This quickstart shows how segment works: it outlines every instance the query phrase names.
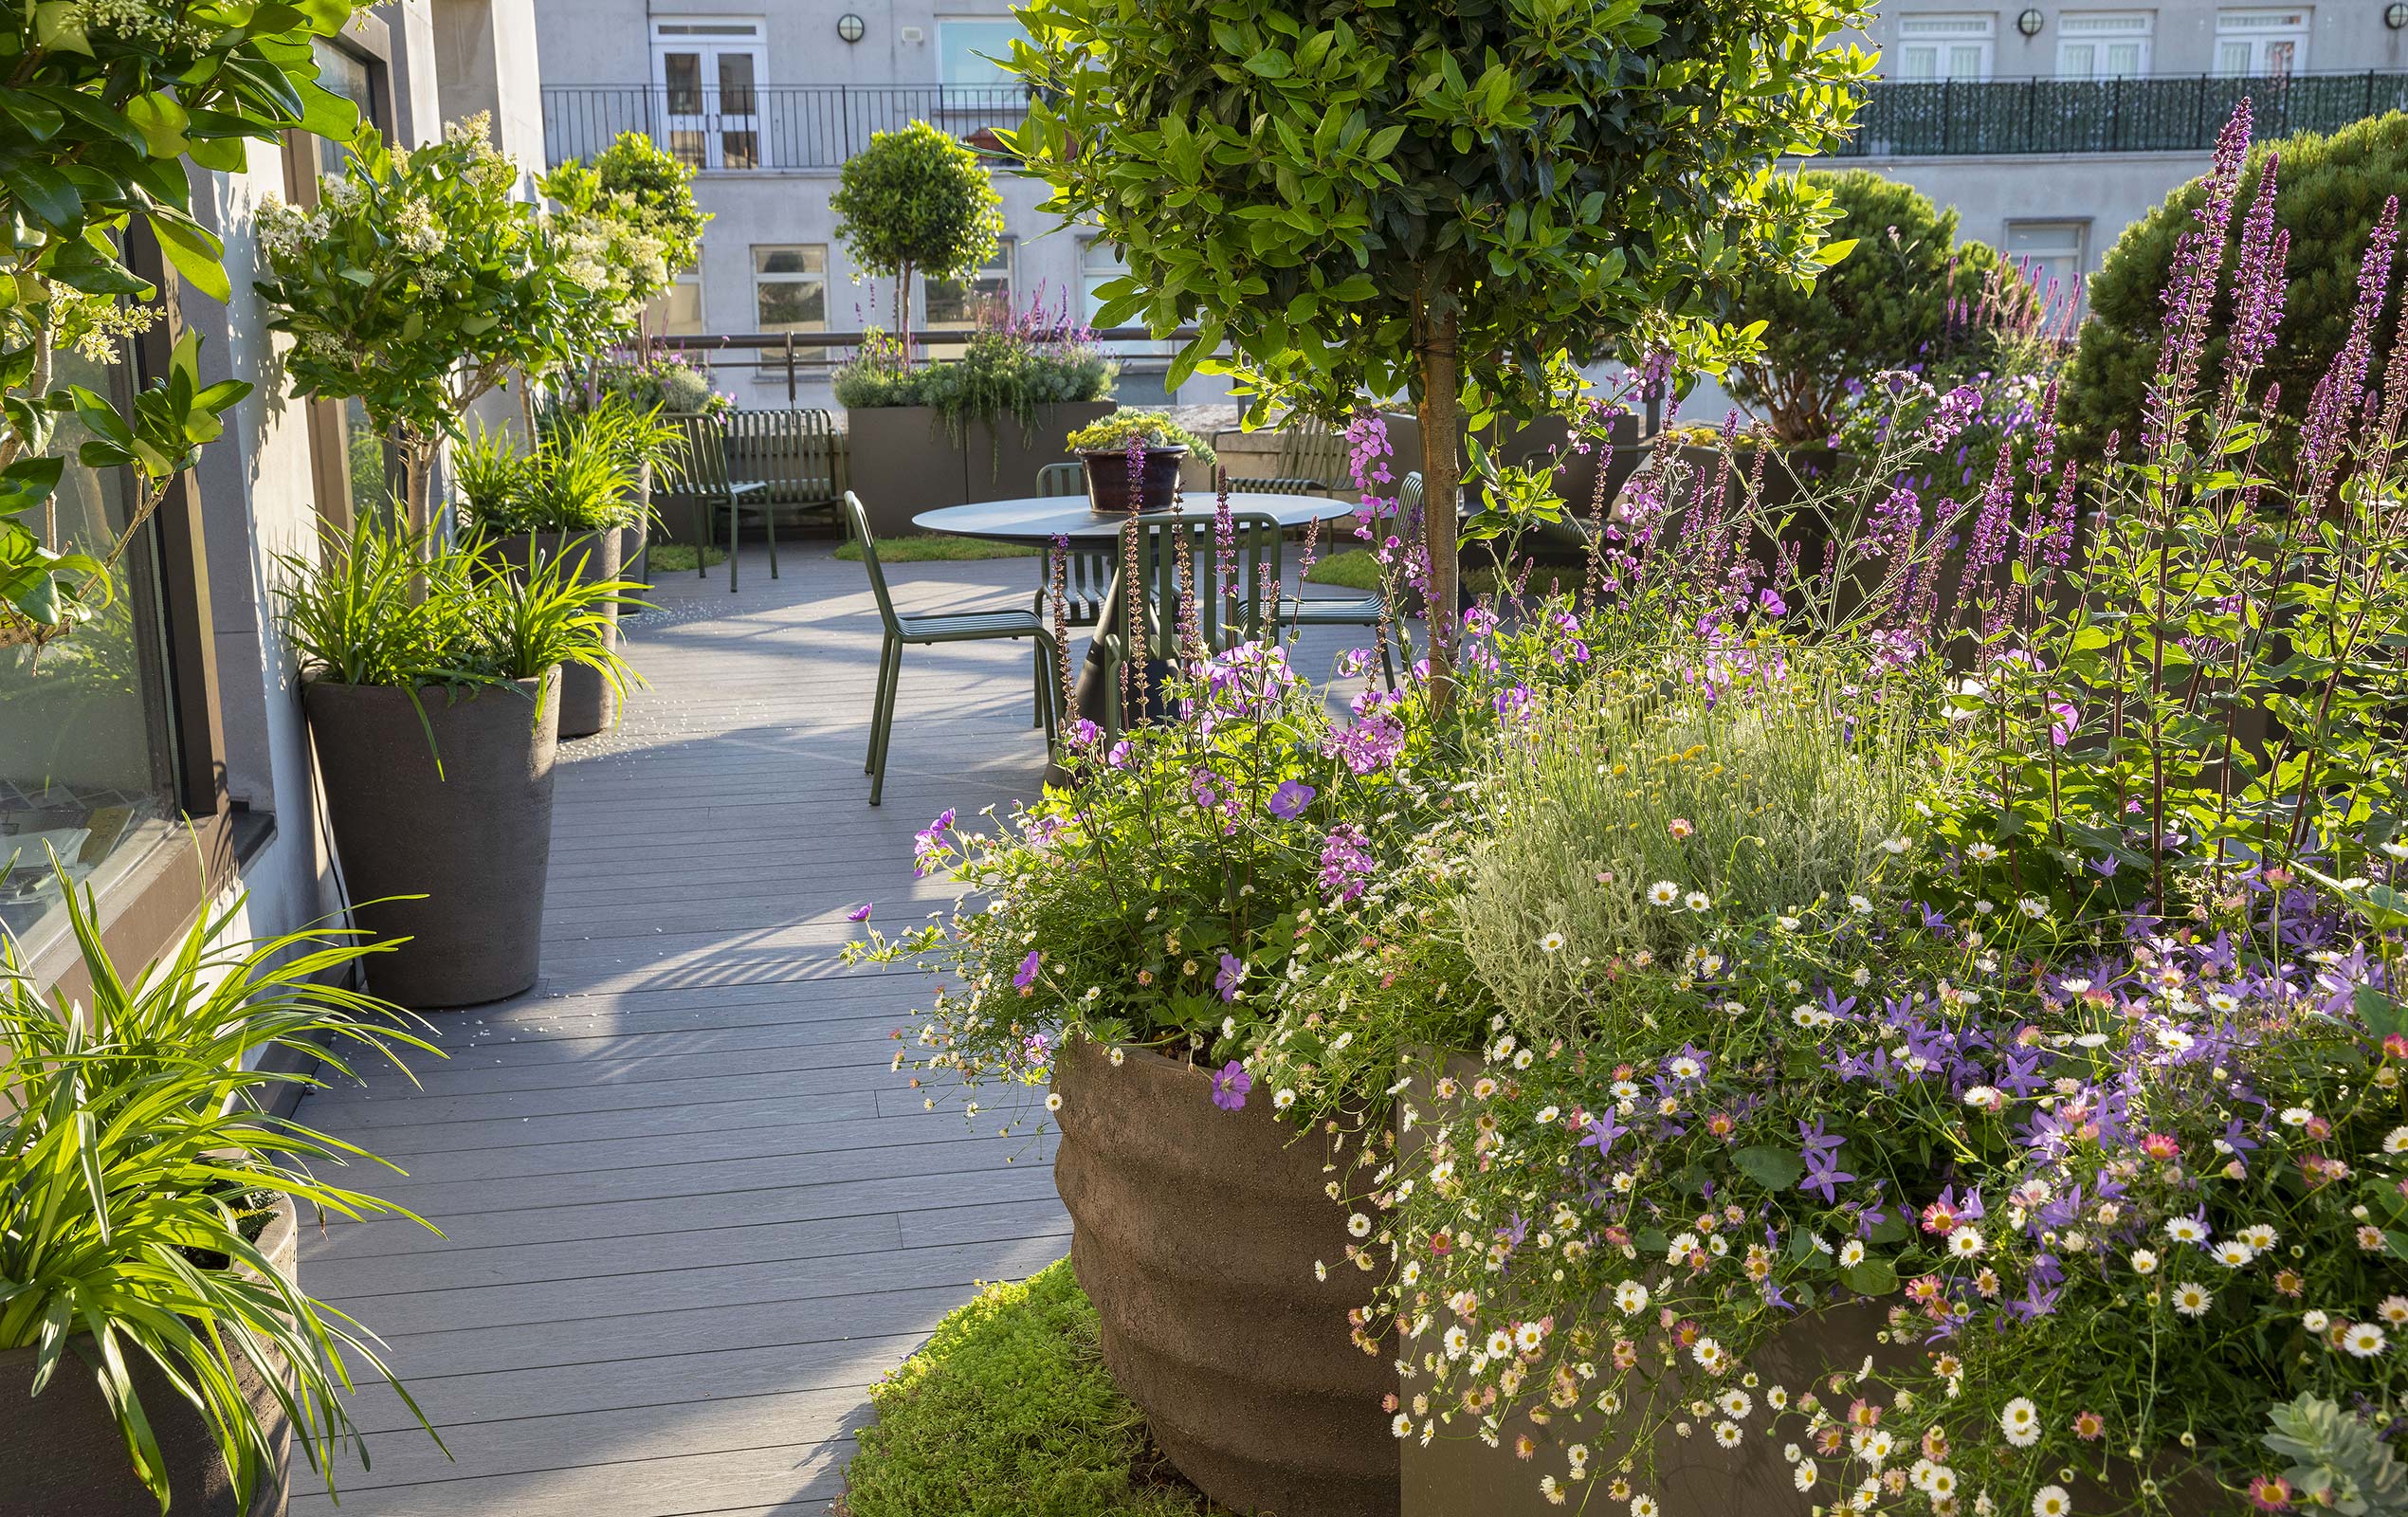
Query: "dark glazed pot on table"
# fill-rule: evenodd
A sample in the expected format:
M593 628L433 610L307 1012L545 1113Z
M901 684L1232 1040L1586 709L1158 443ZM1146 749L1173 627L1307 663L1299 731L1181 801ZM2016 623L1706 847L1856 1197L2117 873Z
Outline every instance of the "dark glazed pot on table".
M1148 448L1143 451L1139 495L1133 503L1128 453L1122 449L1082 451L1077 454L1084 466L1091 509L1101 514L1130 514L1134 509L1149 512L1169 510L1177 493L1182 464L1190 450L1183 446Z
M626 563L628 529L611 529L581 535L553 532L515 535L495 539L488 549L497 560L524 567L537 558L556 559L565 552L574 560L582 556L583 567L576 577L584 583L620 579ZM619 692L599 670L583 665L569 665L562 668L558 738L572 740L595 735L612 727L619 715ZM608 622L605 638L615 649L619 640L617 605L604 608Z
M342 685L312 675L304 684L304 706L323 777L328 815L356 923L380 939L410 939L365 962L371 993L414 1009L465 1006L504 998L531 987L538 972L541 916L548 869L560 681L557 667L543 676L449 696L440 686L421 689L416 706L401 687Z
M0 1403L9 1409L0 1429L0 1517L158 1517L159 1503L135 1474L124 1438L82 1353L96 1350L90 1338L75 1340L40 1397L29 1395L39 1352L32 1348L0 1350ZM174 1517L285 1517L292 1431L271 1383L236 1351L237 1379L277 1453L272 1468L246 1506L239 1505L217 1444L204 1416L171 1387L149 1356L129 1347L126 1359L142 1408L165 1461ZM285 1197L258 1243L262 1251L289 1280L297 1270L297 1234L293 1203Z
M1390 1517L1398 1510L1398 1453L1381 1400L1397 1383L1387 1357L1366 1354L1351 1341L1346 1313L1369 1302L1374 1276L1344 1264L1347 1210L1326 1197L1325 1150L1274 1119L1261 1099L1233 1113L1214 1107L1206 1072L1149 1052L1129 1050L1117 1069L1103 1047L1080 1041L1064 1048L1053 1075L1062 1101L1055 1182L1073 1219L1072 1262L1078 1279L1100 1311L1103 1356L1117 1383L1145 1413L1153 1436L1174 1465L1215 1502L1238 1513L1298 1517ZM1315 1261L1329 1263L1327 1283L1315 1281Z

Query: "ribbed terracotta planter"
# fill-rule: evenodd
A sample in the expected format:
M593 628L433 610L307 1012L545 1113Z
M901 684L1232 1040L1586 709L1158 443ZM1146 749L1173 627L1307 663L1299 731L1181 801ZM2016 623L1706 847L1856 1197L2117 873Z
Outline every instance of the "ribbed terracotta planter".
M159 1503L135 1475L125 1440L82 1352L95 1351L90 1338L77 1339L39 1397L29 1395L38 1354L33 1348L0 1350L0 1517L158 1517ZM236 1352L237 1378L278 1453L272 1474L262 1481L246 1507L238 1504L222 1457L203 1415L173 1389L148 1356L129 1348L126 1357L139 1399L168 1469L173 1517L285 1517L291 1431L271 1384ZM287 1279L297 1270L297 1233L292 1203L285 1198L258 1244Z
M611 529L579 536L553 532L515 535L495 539L488 550L500 562L529 567L536 559L554 560L566 554L572 561L582 559L583 567L576 576L582 584L621 579L625 560L626 529ZM562 667L558 737L566 740L594 735L613 726L619 715L619 693L599 670L584 665L569 665ZM619 637L616 605L605 608L608 620L604 634L606 646L616 648Z
M1392 1363L1352 1343L1346 1312L1368 1302L1374 1277L1344 1264L1347 1212L1324 1195L1326 1149L1274 1120L1262 1092L1236 1113L1213 1106L1205 1071L1135 1050L1115 1069L1104 1049L1080 1041L1067 1046L1054 1069L1062 1141L1055 1163L1056 1184L1073 1218L1072 1267L1102 1316L1102 1353L1116 1381L1146 1414L1153 1436L1175 1466L1217 1504L1262 1517L1390 1517L1398 1510L1398 1457L1381 1398L1396 1388ZM1330 1265L1326 1284L1315 1281L1315 1261Z
M544 676L447 698L443 688L421 689L417 707L399 687L342 685L313 676L304 684L304 705L324 784L328 816L356 924L381 939L410 940L364 961L371 992L418 1010L499 1000L531 987L538 973L542 908L548 871L559 690L558 668Z

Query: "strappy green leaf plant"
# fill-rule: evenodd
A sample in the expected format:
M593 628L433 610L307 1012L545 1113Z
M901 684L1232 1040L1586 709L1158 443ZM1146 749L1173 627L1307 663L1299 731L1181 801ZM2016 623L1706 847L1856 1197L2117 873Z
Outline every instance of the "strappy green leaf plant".
M431 1226L408 1210L319 1177L316 1167L392 1166L347 1142L269 1111L280 1087L318 1087L362 1060L399 1061L406 1050L438 1054L399 1009L343 986L347 969L387 947L349 929L317 928L260 941L238 936L242 900L200 918L172 953L129 978L103 945L90 892L60 881L90 990L87 1002L35 984L11 941L0 937L0 1348L37 1352L36 1398L65 1376L91 1375L119 1422L135 1472L168 1508L171 1475L155 1431L162 1395L182 1398L205 1417L242 1501L276 1468L270 1428L245 1394L246 1370L266 1383L309 1464L332 1484L335 1454L360 1440L346 1406L356 1366L389 1383L424 1426L426 1418L380 1359L374 1335L347 1314L311 1297L260 1251L262 1217L281 1200L354 1219L387 1215ZM305 1073L251 1067L275 1048L306 1052Z

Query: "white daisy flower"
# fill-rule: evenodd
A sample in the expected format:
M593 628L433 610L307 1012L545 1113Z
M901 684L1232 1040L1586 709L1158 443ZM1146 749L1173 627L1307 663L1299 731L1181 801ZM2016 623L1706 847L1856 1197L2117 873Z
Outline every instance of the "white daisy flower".
M2039 1439L2039 1421L2035 1403L2028 1397L2016 1397L2003 1407L2000 1420L2004 1435L2009 1444L2017 1448L2030 1448Z
M2226 1268L2237 1270L2246 1266L2255 1257L2256 1251L2247 1243L2237 1238L2229 1238L2216 1245L2210 1252L2212 1257Z
M1948 1248L1952 1257L1968 1258L1979 1256L1983 1251L1984 1241L1979 1229L1968 1224L1957 1227L1948 1235Z
M1450 1327L1443 1337L1443 1347L1449 1359L1459 1359L1469 1349L1469 1338L1467 1330L1461 1324Z
M2328 1314L2321 1309L2310 1309L2303 1315L2303 1328L2312 1334L2321 1334L2328 1327L2330 1321Z
M1993 845L1985 841L1979 841L1970 845L1966 850L1967 856L1977 863L1988 863L1998 857L1998 850Z
M2203 1287L2192 1282L2181 1282L2175 1287L2172 1295L2173 1305L2178 1313L2194 1318L2204 1315L2213 1305L2213 1294Z
M1635 1280L1626 1280L1617 1289L1615 1294L1615 1305L1625 1315L1633 1315L1642 1310L1648 1306L1651 1296L1649 1289Z
M1488 1357L1492 1359L1504 1359L1511 1354L1513 1345L1510 1335L1503 1329L1497 1329L1490 1334L1485 1345Z
M1863 1262L1866 1255L1866 1246L1861 1240L1852 1239L1842 1245L1837 1255L1839 1265L1843 1268L1851 1268Z
M2347 1327L2341 1336L2341 1347L2354 1358L2370 1359L2381 1355L2386 1347L2387 1338L2383 1329L2370 1323L2360 1323Z
M2208 1232L2203 1223L2192 1216L2174 1216L2165 1223L2163 1230L2167 1237L2176 1243L2188 1244L2202 1244L2208 1239Z
M1669 881L1659 881L1649 888L1648 897L1651 904L1660 906L1670 906L1680 896L1679 886Z
M1703 912L1708 909L1711 904L1710 899L1706 892L1692 890L1686 895L1684 903L1687 909L1693 912Z
M1873 905L1868 898L1860 894L1852 894L1848 897L1850 907L1858 915L1870 915L1873 909Z
M2048 916L2050 909L2049 903L2043 898L2029 897L2018 900L2018 909L2028 918L2037 921Z
M2061 1487L2052 1484L2041 1488L2034 1497L2032 1509L2034 1517L2071 1517L2072 1506L2069 1493Z
M1738 1447L1742 1440L1742 1430L1730 1420L1718 1421L1714 1428L1714 1435L1719 1446L1726 1450Z
M1566 944L1564 935L1559 931L1551 931L1540 941L1540 946L1542 952L1551 955L1560 951Z
M1719 1407L1728 1416L1735 1418L1743 1418L1751 1413L1753 1404L1752 1398L1746 1391L1734 1387L1724 1391L1717 1399Z
M1815 1485L1818 1477L1818 1466L1813 1458L1801 1458L1797 1463L1792 1476L1796 1489L1800 1491L1810 1490Z
M1372 1229L1371 1219L1366 1215L1359 1212L1349 1215L1347 1226L1349 1233L1358 1238L1367 1236Z
M1049 1112L1058 1112L1062 1105L1062 1096L1057 1092L1051 1092L1047 1096L1045 1104L1046 1109Z

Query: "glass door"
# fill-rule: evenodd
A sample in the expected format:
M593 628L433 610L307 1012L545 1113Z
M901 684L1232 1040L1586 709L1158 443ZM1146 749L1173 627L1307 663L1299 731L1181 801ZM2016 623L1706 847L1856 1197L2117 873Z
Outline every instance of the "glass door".
M761 86L766 48L760 22L683 19L653 24L654 88L661 116L658 137L665 149L695 169L755 169L768 166L763 147Z

